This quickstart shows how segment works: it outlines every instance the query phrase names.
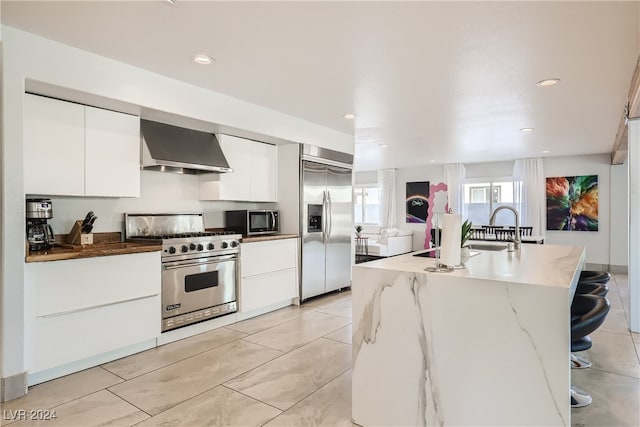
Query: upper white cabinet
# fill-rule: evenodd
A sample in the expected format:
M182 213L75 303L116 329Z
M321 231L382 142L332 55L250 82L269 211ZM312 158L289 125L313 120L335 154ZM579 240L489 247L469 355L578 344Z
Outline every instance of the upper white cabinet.
M233 172L218 174L206 174L200 176L200 200L230 200L239 201L270 202L277 201L277 147L267 144L227 135L219 135L218 138L223 152Z
M80 196L84 194L84 106L67 102L63 102L48 98L27 94L24 98L23 133L24 147L24 176L25 194L60 194Z
M107 196L138 197L140 193L140 122L139 117L86 106L85 114L85 196Z
M138 197L140 193L140 154L139 117L29 94L25 94L23 122L25 194L118 197Z

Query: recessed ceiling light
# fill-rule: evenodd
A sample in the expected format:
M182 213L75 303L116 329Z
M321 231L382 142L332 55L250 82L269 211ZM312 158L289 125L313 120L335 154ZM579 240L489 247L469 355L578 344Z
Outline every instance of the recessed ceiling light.
M549 79L545 79L540 81L536 83L537 86L542 87L552 86L560 82L560 79L556 78L553 78Z
M547 154L551 152L550 150L543 150L542 152L543 154Z
M523 132L531 132L535 129L533 128L521 128L520 130Z
M198 64L205 65L211 64L214 60L213 58L207 55L203 54L198 54L193 57L193 61Z
M429 160L429 163L434 163L437 161L433 160Z
M379 147L383 148L387 148L389 146L386 144L380 144Z
M356 116L356 115L352 113L347 113L349 114L345 114L343 117L348 120L353 120Z

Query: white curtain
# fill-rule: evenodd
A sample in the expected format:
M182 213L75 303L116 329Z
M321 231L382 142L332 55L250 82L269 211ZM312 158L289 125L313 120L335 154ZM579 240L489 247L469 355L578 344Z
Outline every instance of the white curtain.
M460 213L465 219L466 215L464 207L464 192L465 168L463 164L448 164L444 166L444 181L447 186L448 202L449 208L455 213Z
M545 180L543 168L543 161L541 158L517 159L514 164L513 175L514 179L515 199L520 215L520 225L533 227L533 235L540 235L544 234L546 219Z
M396 170L393 169L378 170L378 184L380 191L380 221L382 229L396 227Z

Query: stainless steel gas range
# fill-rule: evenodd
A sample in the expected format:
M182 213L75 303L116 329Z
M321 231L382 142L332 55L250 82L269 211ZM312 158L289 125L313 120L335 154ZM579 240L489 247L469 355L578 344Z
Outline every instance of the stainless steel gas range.
M208 232L204 230L203 214L125 214L125 235L128 240L162 241L161 267L162 271L162 333L170 330L237 311L236 286L240 235L226 232Z

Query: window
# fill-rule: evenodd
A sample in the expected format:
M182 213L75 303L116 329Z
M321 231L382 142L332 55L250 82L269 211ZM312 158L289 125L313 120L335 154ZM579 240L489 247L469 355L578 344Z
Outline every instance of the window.
M489 224L490 214L498 207L504 205L510 206L518 209L519 207L515 200L514 188L515 188L514 182L512 177L505 177L503 178L474 178L465 180L464 189L464 199L466 211L469 219L475 225L485 225ZM515 219L512 213L504 211L500 211L496 217L496 225L515 225Z
M376 186L361 186L359 187L354 187L354 220L356 224L369 224L376 225L380 223L379 215L380 203L380 189Z

